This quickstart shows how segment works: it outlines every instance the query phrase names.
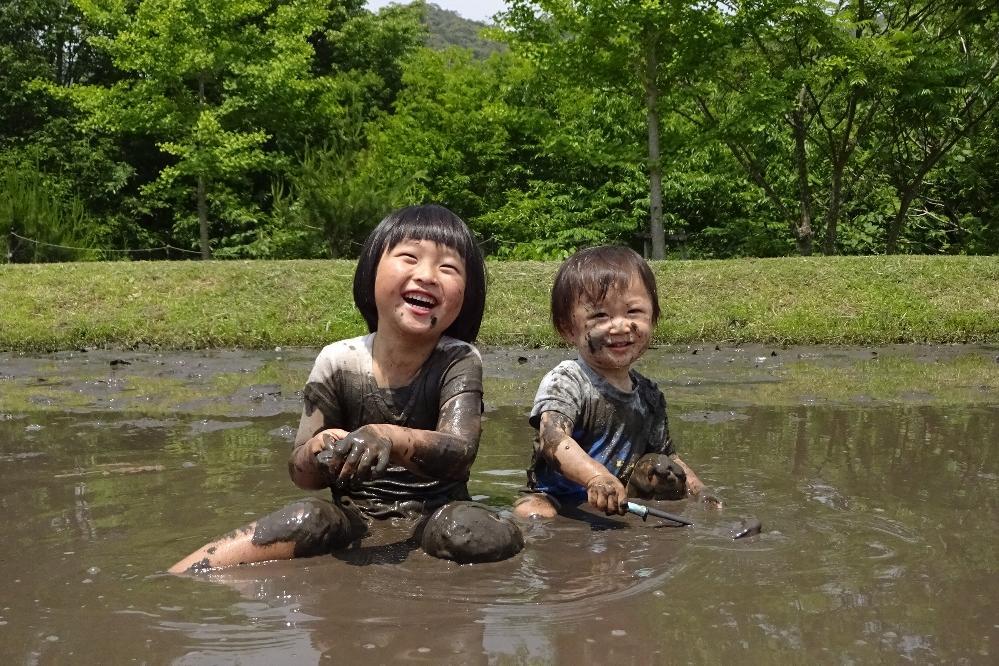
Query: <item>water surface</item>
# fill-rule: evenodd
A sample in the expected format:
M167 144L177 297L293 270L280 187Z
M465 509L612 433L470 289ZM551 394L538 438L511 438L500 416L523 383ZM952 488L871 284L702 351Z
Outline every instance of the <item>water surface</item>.
M0 507L5 515L0 551L0 663L369 663L373 662L480 663L804 663L994 663L999 645L999 547L995 536L999 506L999 350L979 347L717 349L713 346L651 350L642 369L665 387L678 450L726 505L719 511L689 500L659 504L696 522L692 528L674 528L632 516L526 525L527 549L504 563L461 566L431 558L409 545L405 527L387 524L359 547L333 556L244 567L194 578L165 575L162 570L207 540L303 494L288 481L284 467L301 404L298 393L316 350L245 353L74 352L39 356L0 355ZM486 350L487 422L469 489L490 505L509 507L523 481L533 435L525 420L537 382L565 350ZM734 542L730 536L749 515L763 521L762 535Z

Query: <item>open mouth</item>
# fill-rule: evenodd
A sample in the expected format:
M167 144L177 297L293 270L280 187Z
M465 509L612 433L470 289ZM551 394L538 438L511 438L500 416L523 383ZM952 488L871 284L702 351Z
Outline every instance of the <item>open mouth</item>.
M437 305L437 300L428 294L416 292L407 292L403 294L403 299L407 304L420 309L429 310Z

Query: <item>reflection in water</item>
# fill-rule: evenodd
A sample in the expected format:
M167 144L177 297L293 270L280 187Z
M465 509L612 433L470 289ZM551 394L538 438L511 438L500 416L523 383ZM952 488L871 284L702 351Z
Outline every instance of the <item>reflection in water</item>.
M675 387L668 392L677 445L726 505L721 511L690 501L662 503L662 508L694 520L693 528L673 528L631 517L528 524L526 550L508 562L463 566L430 558L409 542L409 524L395 523L358 547L335 556L238 568L191 579L158 573L201 542L300 496L283 471L293 409L266 414L156 415L95 409L84 418L59 411L0 410L0 504L7 526L0 547L5 595L0 605L0 662L285 663L426 661L431 663L668 662L991 662L999 639L999 546L993 535L999 511L999 399L954 404L806 401L792 406L697 401ZM491 405L470 489L490 505L509 506L522 483L533 433L526 423L527 407L519 400ZM751 515L765 525L761 536L733 542L732 533ZM253 390L232 386L256 410Z

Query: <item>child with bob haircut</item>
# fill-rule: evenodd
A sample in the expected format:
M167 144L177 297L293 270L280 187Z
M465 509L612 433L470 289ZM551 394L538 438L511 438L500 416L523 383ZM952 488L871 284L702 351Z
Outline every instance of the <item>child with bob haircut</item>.
M700 493L704 486L694 472L677 455L669 433L665 398L656 384L631 368L647 349L660 314L655 277L645 260L629 247L603 246L581 250L566 260L557 272L551 295L552 320L557 332L577 350L578 358L560 363L541 380L530 416L530 424L539 431L528 476L528 492L515 503L515 516L552 518L561 510L585 502L609 515L625 513L629 495L649 499L676 499Z
M292 482L306 490L332 489L332 502L313 497L296 502L203 546L170 568L173 573L204 570L238 564L323 554L348 546L365 535L373 519L400 518L419 521L414 536L428 554L461 562L495 561L513 555L523 547L523 537L514 523L471 501L466 486L479 443L482 407L481 357L473 344L484 313L486 289L484 260L465 222L440 205L406 207L385 217L366 239L354 276L353 295L370 334L329 344L319 353L303 391L304 406L288 467Z

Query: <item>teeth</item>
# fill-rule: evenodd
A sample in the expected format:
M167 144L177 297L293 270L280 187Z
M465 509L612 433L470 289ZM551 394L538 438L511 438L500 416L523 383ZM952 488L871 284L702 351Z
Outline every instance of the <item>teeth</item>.
M436 300L431 297L422 295L406 294L408 295L404 295L404 300L413 305L426 308L433 308L436 304Z

